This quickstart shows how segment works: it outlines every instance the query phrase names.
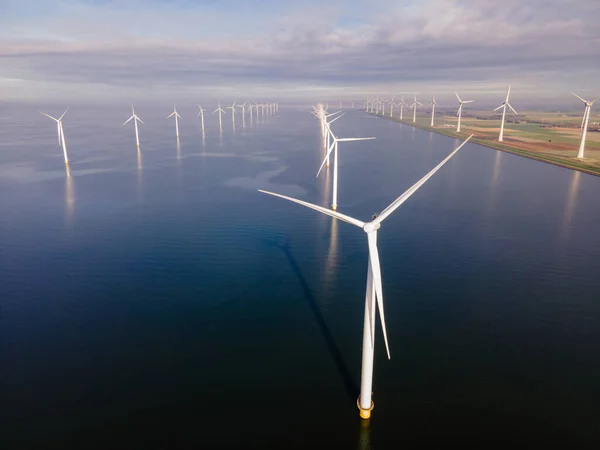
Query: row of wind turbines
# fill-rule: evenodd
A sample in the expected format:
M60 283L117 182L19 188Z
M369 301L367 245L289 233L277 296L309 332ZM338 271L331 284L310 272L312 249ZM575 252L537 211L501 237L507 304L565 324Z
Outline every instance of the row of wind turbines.
M404 106L413 110L413 118L412 122L415 123L418 106L426 106L418 100L415 92L413 104L407 104L404 99L404 94L402 94L400 102L396 103L393 97L388 100L379 97L371 98L367 98L364 104L363 104L365 111L379 115L381 110L381 115L386 115L385 110L386 104L389 104L389 117L393 117L393 106L400 107L399 119L404 120L403 116ZM591 108L597 99L590 101L586 100L574 93L572 94L585 104L585 109L580 128L581 130L581 138L577 156L578 159L584 159L586 140ZM497 108L493 109L494 112L502 110L502 114L498 142L504 142L504 134L506 114L508 109L517 116L518 113L509 102L511 87L509 85L505 100ZM461 120L464 105L474 102L471 100L462 100L458 93L455 92L458 102L458 108L456 114L458 118L456 129L457 134L461 132ZM437 104L433 93L432 100L429 104L431 107L431 116L430 127L435 127L435 109Z
M389 216L407 200L428 180L439 170L471 139L472 135L468 138L427 174L395 200L379 214L373 215L370 221L365 222L337 212L337 196L339 147L339 142L359 141L376 139L372 137L352 138L338 138L331 129L331 124L343 116L340 111L329 114L325 105L319 104L313 107L312 114L319 120L325 153L324 159L317 172L317 178L324 167L330 168L330 159L333 153L333 182L331 210L311 203L269 191L259 190L260 192L287 200L301 205L360 228L366 233L369 255L365 300L362 352L361 385L357 405L362 419L369 419L374 406L372 399L372 392L376 313L378 312L388 359L391 359L384 314L384 306L380 260L377 244L378 231L385 219Z
M235 128L235 122L236 108L241 108L242 120L243 127L245 127L245 121L246 113L249 113L251 125L252 124L255 111L257 121L262 113L262 118L271 116L279 111L279 103L275 102L269 103L257 103L245 102L242 104L238 104L234 101L232 105L227 107L231 112L233 128ZM57 118L44 112L39 112L43 115L55 121L57 125L58 144L62 147L65 165L69 169L69 162L66 142L63 125L63 120L69 109L68 107L62 115ZM133 105L131 105L132 113L131 117L124 122L123 126L133 120L134 125L137 149L140 149L140 143L138 123L145 124L135 112ZM174 104L173 111L165 119L169 119L174 116L175 124L176 137L179 138L179 122L182 118ZM204 135L205 129L204 113L206 110L199 104L199 109L198 116L201 122L201 130ZM222 109L219 101L218 107L212 114L218 114L219 124L219 128L222 132L222 114L228 114ZM67 173L70 177L70 172L68 169Z

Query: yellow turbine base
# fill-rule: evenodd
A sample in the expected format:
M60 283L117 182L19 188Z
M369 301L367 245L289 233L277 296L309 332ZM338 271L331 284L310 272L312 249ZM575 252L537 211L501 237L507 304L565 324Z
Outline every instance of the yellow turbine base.
M370 419L371 415L371 411L372 411L374 407L374 403L372 400L370 408L366 409L361 408L360 403L360 396L357 400L357 406L359 410L360 417L364 420L366 420Z
M337 211L337 205L332 205L332 209L333 211Z

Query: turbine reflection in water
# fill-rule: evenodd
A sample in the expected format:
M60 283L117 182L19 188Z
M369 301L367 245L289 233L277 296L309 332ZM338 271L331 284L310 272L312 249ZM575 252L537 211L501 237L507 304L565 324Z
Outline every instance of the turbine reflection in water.
M138 147L137 156L137 193L138 201L142 202L142 166L142 155L140 150Z
M373 450L373 447L371 443L370 428L370 420L361 420L359 426L358 447L357 445L358 450Z
M325 269L324 274L324 279L327 287L332 286L334 283L335 274L337 273L338 259L339 250L338 247L338 219L331 219L330 236L330 243L326 261Z
M69 228L73 225L75 210L74 183L70 168L67 164L66 168L65 187L65 205L66 219L66 223Z
M580 184L581 172L574 170L573 171L570 184L568 191L562 220L561 233L561 240L566 240L571 232L573 215L577 201L577 197L580 190Z

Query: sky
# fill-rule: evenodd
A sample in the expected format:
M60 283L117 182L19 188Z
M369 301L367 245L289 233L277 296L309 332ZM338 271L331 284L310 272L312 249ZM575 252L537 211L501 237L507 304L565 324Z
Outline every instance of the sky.
M80 99L102 101L152 99L159 101L195 98L312 99L361 99L369 95L392 95L402 92L438 93L440 97L452 95L455 91L493 101L512 83L514 95L544 101L569 97L572 90L589 97L600 96L600 0L587 0L237 0L0 0L0 100L37 100Z

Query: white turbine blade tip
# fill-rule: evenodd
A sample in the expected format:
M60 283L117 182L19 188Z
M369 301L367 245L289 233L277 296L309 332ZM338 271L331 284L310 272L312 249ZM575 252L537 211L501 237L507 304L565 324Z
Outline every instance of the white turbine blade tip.
M354 225L360 228L364 228L365 223L349 216L344 215L325 208L320 206L315 205L307 202L290 197L275 193L259 189L258 191L263 193L284 199L294 202L327 215L332 217L337 218L343 221Z
M371 222L375 224L379 224L392 213L409 198L430 178L447 162L475 135L471 134L461 145L454 150L443 160L427 174L407 190L386 208L380 214L378 217Z

